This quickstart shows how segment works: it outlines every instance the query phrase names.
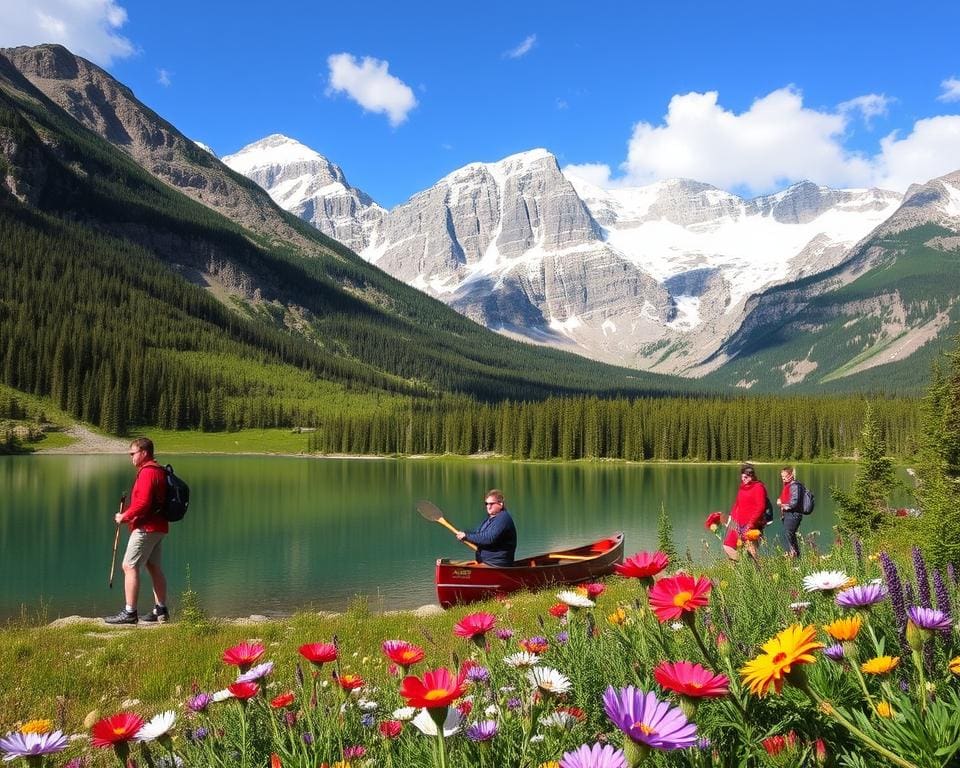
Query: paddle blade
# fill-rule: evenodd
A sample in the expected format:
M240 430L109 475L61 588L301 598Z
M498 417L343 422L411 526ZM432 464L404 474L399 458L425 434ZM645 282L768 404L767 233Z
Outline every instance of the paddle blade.
M435 522L439 522L443 517L443 512L431 502L427 500L421 500L416 503L416 508L419 514L426 519Z

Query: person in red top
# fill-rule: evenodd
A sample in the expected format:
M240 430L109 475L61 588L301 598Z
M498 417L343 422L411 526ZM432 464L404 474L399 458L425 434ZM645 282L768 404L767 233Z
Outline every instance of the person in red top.
M152 579L155 607L142 619L152 622L165 622L169 617L166 601L167 583L161 564L162 541L169 529L169 523L159 512L166 499L166 471L154 460L154 444L149 438L138 438L130 444L129 454L137 472L127 509L115 515L116 524L126 523L131 532L123 561L125 606L118 614L104 619L108 624L136 624L138 620L137 606L141 568L144 564Z
M755 559L757 556L756 543L765 525L764 517L767 505L767 492L763 483L756 478L756 474L752 465L744 464L741 468L741 482L733 505L731 509L728 530L723 542L724 551L731 560L739 559L738 545L742 544L750 556Z

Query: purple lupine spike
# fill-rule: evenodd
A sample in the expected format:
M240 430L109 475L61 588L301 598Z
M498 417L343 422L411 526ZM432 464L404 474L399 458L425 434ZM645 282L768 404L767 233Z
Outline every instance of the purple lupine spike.
M905 602L908 604L913 604L917 603L916 597L914 592L914 588L912 582L907 581L904 586L904 592Z
M928 570L924 558L919 548L914 546L912 550L912 556L915 574L916 572L918 593L920 601L920 605L925 608L932 608Z
M896 623L898 635L904 654L910 656L910 647L906 640L906 633L907 616L902 582L899 573L895 564L886 552L880 552L880 560L890 597Z
M858 568L862 570L863 566L863 548L862 543L860 539L855 537L853 541L855 555L858 566Z
M950 608L951 604L949 594L942 573L938 570L934 570L933 574L934 592L936 599L936 607L952 620Z

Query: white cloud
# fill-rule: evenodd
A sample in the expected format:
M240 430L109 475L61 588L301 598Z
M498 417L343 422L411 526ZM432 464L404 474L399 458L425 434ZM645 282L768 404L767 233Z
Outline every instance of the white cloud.
M941 82L943 92L938 96L938 100L946 102L960 101L960 80L956 77L951 77Z
M721 106L716 92L678 94L672 98L663 121L657 125L646 122L636 123L628 143L627 156L616 177L608 165L592 163L569 166L563 170L602 187L645 185L663 179L683 177L710 183L721 188L751 194L764 194L802 180L838 187L878 186L903 192L910 183L921 182L960 169L960 116L942 116L917 121L906 136L894 131L881 140L879 149L872 155L847 148L849 122L859 115L866 119L884 114L893 99L883 95L871 94L852 99L829 111L804 107L801 91L787 86L755 100L746 111L736 113Z
M536 33L528 36L516 47L507 51L502 55L506 58L517 59L522 57L528 53L535 45L537 38Z
M165 87L169 87L172 83L171 77L172 73L168 70L161 67L158 71L158 78L157 82L161 85Z
M838 104L838 111L845 114L859 112L868 126L873 118L887 115L889 105L895 100L883 94L867 94Z
M30 0L30 2L1 2L3 19L0 25L0 47L54 43L62 44L74 53L85 57L103 66L108 66L114 59L127 57L136 51L134 45L119 32L127 20L127 11L114 0Z
M386 114L391 124L397 126L406 120L409 112L418 104L411 88L388 72L389 63L370 57L364 57L362 61L347 53L339 53L328 57L330 87L327 94L343 92L367 111Z

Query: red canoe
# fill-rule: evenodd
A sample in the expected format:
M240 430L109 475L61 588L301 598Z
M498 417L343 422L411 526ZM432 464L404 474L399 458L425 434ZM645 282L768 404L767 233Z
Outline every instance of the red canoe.
M587 582L612 573L615 565L623 561L624 537L621 532L610 537L572 549L559 550L517 560L512 567L493 567L473 561L437 559L435 577L438 601L446 609L457 603L467 603L490 598L522 589L535 590Z

